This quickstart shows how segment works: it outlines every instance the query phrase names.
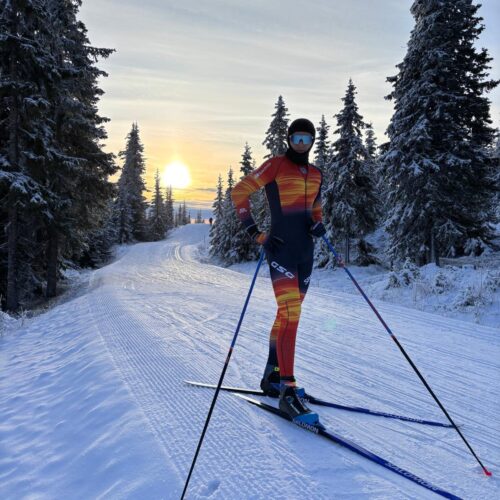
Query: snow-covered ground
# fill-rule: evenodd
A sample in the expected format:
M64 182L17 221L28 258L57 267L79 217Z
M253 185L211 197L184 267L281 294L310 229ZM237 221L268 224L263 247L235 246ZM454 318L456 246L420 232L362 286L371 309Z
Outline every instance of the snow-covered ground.
M212 391L185 386L184 379L217 382L250 282L249 276L233 269L226 269L199 261L199 248L207 238L208 225L180 227L165 241L127 246L114 263L91 273L86 291L21 325L2 316L4 332L0 339L0 498L128 498L179 498L212 396ZM428 427L324 408L320 412L324 424L442 488L467 499L500 499L500 333L497 329L376 300L377 307L428 380L494 476L487 479L456 433L449 429ZM228 393L220 395L192 480L188 498L267 499L397 499L434 498L433 494L401 477L253 407ZM361 297L336 288L324 289L322 272L314 271L313 283L305 301L298 335L296 371L299 381L314 394L332 401L436 420L444 417ZM266 357L268 333L275 315L275 300L264 268L254 291L226 377L227 384L257 386Z

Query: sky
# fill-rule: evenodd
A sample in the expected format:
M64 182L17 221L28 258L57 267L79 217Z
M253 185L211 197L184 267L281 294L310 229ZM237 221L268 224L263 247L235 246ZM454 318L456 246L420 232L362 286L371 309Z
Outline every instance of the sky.
M385 132L392 114L392 103L383 98L393 89L385 78L397 74L396 65L403 60L414 21L410 13L411 0L289 0L285 2L270 0L84 0L79 17L86 25L91 43L95 46L117 49L108 59L98 64L110 75L99 83L105 92L99 104L101 114L109 118L106 150L116 153L124 149L126 137L134 121L138 123L147 161L146 181L149 188L153 187L155 170L162 172L169 163L179 160L190 169L191 186L173 191L176 201L185 200L190 208L211 208L219 173L225 181L230 165L237 171L245 143L249 143L258 167L267 151L262 145L278 96L283 96L291 118L307 117L317 125L323 113L332 130L336 124L333 115L339 112L349 79L356 85L359 110L366 122L372 122L379 144L386 141ZM500 43L494 33L500 22L499 0L483 0L480 12L486 27L479 41L479 46L486 47L493 58L491 77L499 79ZM500 88L487 95L492 102L491 114L495 128L500 126Z

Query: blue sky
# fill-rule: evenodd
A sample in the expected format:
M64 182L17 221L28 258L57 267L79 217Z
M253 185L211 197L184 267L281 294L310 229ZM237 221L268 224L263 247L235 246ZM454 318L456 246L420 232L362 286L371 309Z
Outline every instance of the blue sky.
M148 160L148 182L151 186L155 168L162 169L175 158L189 165L193 180L192 187L174 192L178 199L192 200L191 206L210 206L218 174L225 176L230 164L237 169L245 141L249 142L259 165L265 152L262 143L278 94L283 95L292 119L305 116L317 123L323 113L333 129L333 115L338 111L350 77L358 88L357 103L365 120L372 121L380 144L392 114L392 104L383 98L392 90L385 77L397 73L395 65L402 61L414 21L409 11L412 2L405 0L334 0L307 1L237 0L181 1L159 0L84 0L81 15L94 45L116 49L116 53L100 65L111 75L101 83L105 93L100 104L101 113L112 120L107 126L109 134L107 149L116 153L123 148L125 137L133 121L138 121ZM492 76L499 79L500 44L493 32L498 31L500 16L497 0L484 0L480 12L487 27L479 42L493 55ZM500 90L496 89L490 95L494 125L500 127Z

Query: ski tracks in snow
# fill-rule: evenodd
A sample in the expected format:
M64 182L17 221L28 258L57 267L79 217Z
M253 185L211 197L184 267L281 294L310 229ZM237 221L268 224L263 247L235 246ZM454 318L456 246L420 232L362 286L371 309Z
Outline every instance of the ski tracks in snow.
M95 272L88 297L100 332L111 357L177 474L164 498L178 498L191 462L213 393L183 385L185 379L217 383L250 283L249 276L196 261L196 245L202 240L207 228L196 225L179 229L165 242L133 245L120 260ZM292 498L433 498L432 494L340 448L327 444L303 431L261 412L228 394L220 394L192 479L188 498ZM311 288L304 304L298 336L296 370L300 382L314 394L325 399L425 418L444 419L436 405L361 297ZM463 431L479 455L497 476L500 472L498 414L499 337L498 331L382 303L377 307L456 421L465 424ZM484 479L473 459L454 430L431 428L328 409L320 410L324 424L425 479L460 496L479 499L498 498L500 492L496 478ZM275 314L275 303L269 279L259 278L224 382L231 385L257 386L267 355L267 336Z

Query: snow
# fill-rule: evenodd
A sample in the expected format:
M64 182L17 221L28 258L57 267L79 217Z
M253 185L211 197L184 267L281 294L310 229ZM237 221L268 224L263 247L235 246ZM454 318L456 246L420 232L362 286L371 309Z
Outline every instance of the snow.
M188 387L183 380L217 381L250 284L248 273L255 269L255 263L225 269L199 260L208 239L208 225L193 224L176 229L166 241L122 246L115 262L91 273L84 292L38 316L21 322L9 320L0 341L0 445L0 498L179 498L213 394L211 390ZM486 478L454 430L428 427L324 408L319 411L325 425L442 488L469 499L492 499L500 497L500 430L498 420L500 393L500 343L499 330L376 300L378 308L449 411L494 476ZM187 498L297 499L302 498L410 499L434 498L434 494L366 460L248 405L230 394L220 394L192 480ZM317 396L336 402L443 421L444 417L361 297L322 285L322 272L314 270L312 285L304 304L297 344L296 373L300 383ZM228 384L256 387L267 356L267 338L275 313L275 299L264 267L251 299L225 380ZM371 267L367 272L369 280L378 275ZM340 273L330 273L340 282Z

